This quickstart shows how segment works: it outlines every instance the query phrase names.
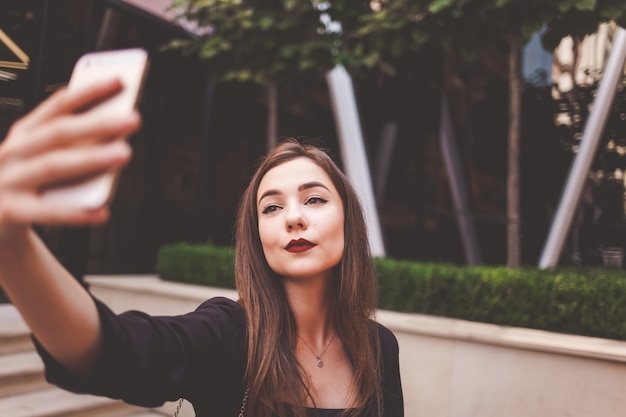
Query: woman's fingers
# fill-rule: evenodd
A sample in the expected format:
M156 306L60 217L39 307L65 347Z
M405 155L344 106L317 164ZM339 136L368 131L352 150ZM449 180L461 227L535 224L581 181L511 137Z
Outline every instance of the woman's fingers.
M71 225L90 224L103 222L109 217L106 206L95 209L85 209L61 202L52 202L42 197L41 188L65 180L77 178L118 168L130 159L130 147L123 140L110 143L83 147L67 148L46 153L36 158L4 162L0 175L0 225L60 224Z
M3 154L10 153L14 156L32 155L79 141L102 141L120 136L128 136L137 130L140 126L141 122L139 114L135 111L122 116L113 117L102 110L100 106L93 107L86 111L77 112L120 92L122 86L119 80L114 79L104 82L95 83L92 87L73 91L64 89L56 92L33 111L13 125L0 151L0 159Z
M90 210L42 198L42 190L62 182L71 181L117 169L129 161L131 152L127 142L115 138L128 136L137 130L141 123L140 116L136 111L123 116L114 117L101 110L102 106L95 105L121 92L123 86L119 80L113 79L108 81L96 83L87 88L58 91L30 113L14 124L0 147L0 229L7 230L19 225L42 224L86 224L106 221L108 214L106 207Z
M58 148L73 145L84 145L95 142L102 142L113 138L129 136L141 126L141 119L139 114L135 111L123 117L112 119L101 114L96 108L88 112L56 118L40 126L34 127L28 130L22 130L18 129L14 131L5 145L5 152L10 152L13 157L27 157Z
M48 121L53 118L67 114L76 113L118 93L122 90L123 86L119 79L114 78L108 80L96 82L87 87L74 89L69 89L65 88L56 92L36 108L19 123L29 126L37 126Z
M4 190L11 189L37 191L52 184L92 175L122 166L129 161L131 153L130 148L125 141L115 141L104 144L64 148L44 153L35 158L7 161L4 168L0 173L0 188Z
M80 225L101 223L107 220L109 213L107 207L102 207L95 209L83 209L60 204L52 204L42 201L37 195L25 193L12 193L9 195L4 195L0 196L0 224L25 225L37 224L58 225Z

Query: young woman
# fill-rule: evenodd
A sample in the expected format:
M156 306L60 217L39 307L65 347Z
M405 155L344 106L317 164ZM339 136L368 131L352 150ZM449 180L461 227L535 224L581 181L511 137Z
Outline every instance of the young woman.
M398 361L398 344L392 333L372 319L376 306L376 281L358 195L328 155L318 148L289 140L278 146L260 164L243 195L237 219L235 277L240 300L216 298L204 302L196 311L177 317L154 317L135 311L117 315L87 293L54 258L31 229L32 224L86 224L106 221L106 208L89 211L52 204L40 199L40 190L50 183L110 169L118 169L130 159L129 147L111 139L137 130L141 121L136 113L123 120L104 120L95 111L77 111L120 90L120 83L113 81L79 92L60 91L16 124L0 147L0 283L35 334L37 348L44 360L48 380L72 391L103 395L150 407L183 397L191 401L198 417L239 415L244 402L244 415L257 417L288 416L404 416Z

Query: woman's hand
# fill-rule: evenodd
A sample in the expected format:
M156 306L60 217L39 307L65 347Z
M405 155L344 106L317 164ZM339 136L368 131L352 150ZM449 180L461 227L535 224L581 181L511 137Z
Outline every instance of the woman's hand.
M131 152L127 143L114 139L132 133L140 127L140 117L135 111L126 117L113 120L100 112L95 104L120 92L123 87L118 79L97 84L87 89L58 91L35 109L12 126L4 142L0 144L0 240L13 230L26 229L32 224L86 224L103 222L108 216L107 207L95 209L84 209L66 204L53 203L43 200L41 191L48 185L114 169L119 169L129 161Z

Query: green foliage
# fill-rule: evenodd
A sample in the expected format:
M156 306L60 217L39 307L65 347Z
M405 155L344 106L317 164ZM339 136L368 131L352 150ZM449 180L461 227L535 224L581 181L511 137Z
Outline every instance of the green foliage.
M387 1L381 0L371 2L373 7L357 7L358 11L349 13L351 0L336 0L331 3L330 12L334 20L341 21L344 30L342 36L343 62L346 66L361 65L368 67L377 67L386 73L394 74L394 59L424 47L442 48L446 52L470 60L483 50L494 50L506 53L509 39L512 34L520 36L523 45L543 27L547 27L543 42L546 50L553 50L563 37L570 35L581 37L596 30L599 23L613 19L623 25L626 21L626 3L622 0L402 0Z
M511 34L519 35L524 43L542 27L546 27L543 43L546 49L552 50L564 36L571 35L581 37L596 30L599 23L612 19L621 24L626 23L626 3L622 0L375 0L369 2L355 2L351 0L315 1L273 0L174 0L173 9L179 11L179 16L204 29L205 34L195 39L176 40L171 46L212 61L210 69L214 81L231 80L262 82L269 80L298 79L310 72L324 72L341 63L349 70L361 68L375 68L391 76L397 71L397 59L425 47L441 48L447 52L471 60L481 51L488 49L506 52ZM323 22L340 22L340 30L328 30Z
M179 18L183 18L202 29L204 34L196 38L175 40L170 46L211 61L210 74L213 82L230 80L263 83L269 80L297 79L314 70L318 71L331 69L335 63L332 51L336 38L325 32L324 26L320 19L321 12L310 3L291 0L175 0L172 9L177 11Z
M551 271L534 268L478 267L462 267L389 260L378 260L377 265L380 281L380 303L382 308L400 311L442 316L503 325L539 329L558 332L626 340L626 323L617 317L626 313L626 276L621 272L614 272L602 269L563 269Z
M428 13L426 1L410 1L404 0L364 2L356 4L349 0L338 0L330 2L328 13L334 21L341 22L342 30L338 61L349 70L354 70L360 68L375 68L389 75L393 75L397 72L395 60L431 44L437 29L435 22L424 20Z
M544 270L529 267L516 269L488 266L470 267L380 258L375 260L379 281L379 305L383 309L448 317L511 326L531 328L565 333L626 340L626 276L624 272L593 268L568 268L553 270ZM233 249L207 245L193 245L180 243L161 247L158 258L157 272L162 279L197 284L233 288Z
M234 264L234 252L231 248L208 245L196 245L185 243L177 243L161 247L157 256L156 272L164 280L175 281L226 288L234 288L233 268Z

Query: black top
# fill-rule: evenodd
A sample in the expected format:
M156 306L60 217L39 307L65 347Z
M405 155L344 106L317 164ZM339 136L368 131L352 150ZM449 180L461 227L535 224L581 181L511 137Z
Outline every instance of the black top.
M144 407L159 407L166 401L175 401L182 396L192 403L198 417L225 417L238 415L244 393L243 379L247 357L246 327L244 309L237 303L227 298L217 297L204 302L193 312L179 316L151 316L139 311L131 311L118 315L112 312L105 304L96 300L102 326L103 353L94 370L87 379L76 378L51 357L35 339L35 345L44 362L47 381L73 392L106 396ZM400 417L404 416L398 357L398 345L395 337L385 326L379 325L384 367L383 373L384 417ZM310 414L325 417L338 415L337 410L310 409Z

